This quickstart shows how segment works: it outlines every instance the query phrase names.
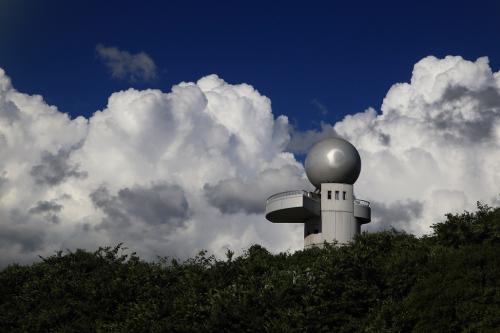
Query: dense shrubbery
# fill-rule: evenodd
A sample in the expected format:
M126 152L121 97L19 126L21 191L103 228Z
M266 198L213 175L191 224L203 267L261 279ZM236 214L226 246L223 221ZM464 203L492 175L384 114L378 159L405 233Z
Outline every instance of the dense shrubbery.
M363 234L350 246L316 249L274 255L257 245L250 247L243 256L235 258L229 252L226 260L218 260L203 253L183 263L163 260L156 263L144 263L135 254L123 255L120 246L100 249L93 253L81 250L71 253L59 253L31 266L12 265L0 272L0 330L7 332L240 332L248 331L267 332L456 332L462 331L475 332L499 331L500 326L500 210L478 204L478 212L447 216L447 221L434 225L432 235L420 238L394 231Z

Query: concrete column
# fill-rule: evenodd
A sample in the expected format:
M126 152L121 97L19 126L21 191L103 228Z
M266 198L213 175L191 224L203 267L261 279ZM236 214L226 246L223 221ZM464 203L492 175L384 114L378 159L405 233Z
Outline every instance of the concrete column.
M353 185L340 183L321 183L321 205L322 241L331 242L337 240L339 244L345 244L352 241L354 237L359 231L359 226L354 216L354 208Z

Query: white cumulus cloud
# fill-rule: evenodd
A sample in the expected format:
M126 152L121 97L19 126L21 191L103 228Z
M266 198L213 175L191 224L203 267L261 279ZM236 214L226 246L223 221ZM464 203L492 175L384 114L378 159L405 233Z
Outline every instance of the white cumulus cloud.
M167 93L157 90L127 90L112 94L105 109L98 111L89 119L81 117L73 119L46 103L40 96L29 96L14 89L5 73L0 71L0 237L1 265L13 261L27 262L60 249L80 247L90 248L123 242L147 258L163 255L185 257L203 249L220 254L227 248L239 251L257 242L276 250L299 248L302 244L300 226L274 226L263 218L262 211L266 196L274 192L307 186L302 167L291 154L284 151L289 139L287 118L283 116L275 118L271 111L270 100L247 84L231 85L214 75L205 77L194 83L180 83ZM229 197L234 201L220 204Z
M92 117L71 119L55 107L47 105L41 96L23 94L14 88L5 72L0 69L0 254L0 264L35 261L38 255L49 255L60 249L89 248L123 242L145 258L154 259L156 255L185 257L204 249L220 255L227 248L239 251L257 242L275 251L302 248L301 225L273 225L263 217L264 200L268 195L278 191L311 187L305 178L302 166L291 152L303 152L313 141L326 136L339 135L351 141L360 151L363 165L361 175L355 186L357 197L372 201L373 222L366 227L369 231L392 226L419 234L429 232L429 226L443 218L444 213L474 208L476 200L497 203L500 185L500 74L492 71L486 57L471 62L458 57L426 57L415 65L411 82L394 84L386 95L380 111L370 108L333 124L324 123L320 131L299 132L290 128L286 117L273 115L269 99L247 84L229 84L213 74L195 82L184 82L174 86L170 91L129 89L111 94L105 108L94 113Z
M368 231L391 226L418 234L427 233L430 225L444 219L444 213L474 209L477 199L487 203L496 203L500 192L500 72L493 73L486 56L470 62L458 56L447 56L443 60L429 55L414 66L411 82L394 84L385 97L379 113L372 107L363 112L347 116L341 121L333 125L333 132L349 140L359 149L362 159L362 173L355 187L359 196L372 201L373 211L373 222L367 226ZM331 133L331 128L324 126L323 131L311 133L306 137L319 137L327 128ZM301 140L302 147L307 144Z

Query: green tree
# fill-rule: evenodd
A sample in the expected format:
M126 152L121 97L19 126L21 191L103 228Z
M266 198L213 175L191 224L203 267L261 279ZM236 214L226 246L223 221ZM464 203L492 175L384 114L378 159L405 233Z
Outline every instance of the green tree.
M446 221L433 225L433 233L420 238L394 230L359 235L352 244L340 247L326 244L322 249L316 248L289 253L272 254L259 245L254 245L237 258L229 250L225 259L220 260L202 251L196 256L183 262L165 257L153 262L145 262L122 246L99 248L95 253L82 250L61 252L28 266L13 264L0 271L0 332L340 332L496 332L500 326L500 263L497 255L500 251L500 210L479 203L477 211L446 215Z

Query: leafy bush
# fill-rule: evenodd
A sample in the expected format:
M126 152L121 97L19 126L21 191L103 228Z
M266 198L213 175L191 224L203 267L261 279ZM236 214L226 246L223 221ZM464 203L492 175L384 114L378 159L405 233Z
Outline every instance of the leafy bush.
M151 263L140 260L135 253L126 254L121 244L91 252L81 250L53 255L29 266L11 265L0 272L0 330L6 332L305 332L474 332L498 331L500 324L500 264L497 253L500 249L500 210L479 204L475 213L449 214L444 222L433 225L433 235L418 238L395 230L360 235L353 244L340 247L327 245L322 249L313 249L273 255L259 245L252 246L239 258L228 251L226 260L219 260L203 252L184 262L164 259Z

